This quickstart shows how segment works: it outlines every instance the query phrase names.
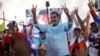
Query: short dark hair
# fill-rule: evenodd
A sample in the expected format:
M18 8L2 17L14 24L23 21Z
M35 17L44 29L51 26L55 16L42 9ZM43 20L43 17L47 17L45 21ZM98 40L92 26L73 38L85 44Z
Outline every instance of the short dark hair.
M50 14L50 15L53 14L57 14L55 15L59 16L59 13L56 11L52 11Z
M92 27L97 27L97 26L96 22L93 22L89 25Z
M39 33L42 34L46 34L44 32L40 31Z

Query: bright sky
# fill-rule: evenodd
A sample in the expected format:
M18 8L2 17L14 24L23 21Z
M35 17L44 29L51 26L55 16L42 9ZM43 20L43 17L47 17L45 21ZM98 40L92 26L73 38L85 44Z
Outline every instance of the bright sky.
M47 8L45 6L45 1L47 0L0 0L3 4L1 9L0 10L0 14L1 16L0 17L2 17L2 11L6 12L5 13L5 18L8 20L15 20L15 16L17 16L16 19L17 22L22 21L26 19L25 10L27 9L31 9L32 5L32 4L37 5L37 11L43 9ZM87 13L89 10L88 5L87 7L88 0L48 0L50 3L50 8L61 7L61 5L66 3L66 5L69 9L70 11L74 10L75 7L78 7L79 9L79 14L81 18L85 18L87 14Z

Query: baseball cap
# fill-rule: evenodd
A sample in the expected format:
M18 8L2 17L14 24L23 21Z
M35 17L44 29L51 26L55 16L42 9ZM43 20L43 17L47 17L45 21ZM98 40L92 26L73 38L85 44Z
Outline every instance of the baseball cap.
M8 26L12 26L10 25L17 27L17 23L14 21L10 21L7 25Z
M89 25L92 27L97 27L97 24L94 22L93 22Z

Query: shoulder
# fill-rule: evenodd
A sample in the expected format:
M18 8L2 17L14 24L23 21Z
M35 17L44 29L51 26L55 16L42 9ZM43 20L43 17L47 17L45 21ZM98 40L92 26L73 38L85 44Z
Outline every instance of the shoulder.
M61 24L66 26L67 25L72 25L74 23L72 22L64 22L66 23L63 23Z
M25 37L26 39L26 35L24 33L20 32L16 32L16 35L19 37Z

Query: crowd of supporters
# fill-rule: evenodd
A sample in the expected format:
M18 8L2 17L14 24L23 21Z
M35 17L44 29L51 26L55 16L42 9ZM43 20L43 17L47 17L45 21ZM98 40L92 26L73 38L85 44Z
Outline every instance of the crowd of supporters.
M4 30L5 31L0 31L0 56L100 56L100 20L96 13L95 9L93 7L92 1L89 0L88 6L90 9L89 13L87 13L85 20L82 20L80 17L78 13L78 8L74 8L76 9L71 13L69 11L67 7L66 8L66 4L62 5L62 9L68 18L68 22L62 23L60 22L61 18L61 15L57 12L59 11L52 11L50 14L50 22L49 20L48 24L42 25L44 24L39 24L36 18L36 8L38 7L33 5L33 6L31 10L33 17L32 21L28 26L24 25L25 27L29 27L28 32L27 30L27 34L24 27L23 32L19 32L18 23L17 25L16 21L11 21L7 24L7 28L9 28ZM40 38L35 38L34 33L31 31L35 31L32 29L35 28L39 30L39 32ZM94 22L89 23L90 19L90 14L92 15ZM75 27L71 31L73 24L75 24Z

